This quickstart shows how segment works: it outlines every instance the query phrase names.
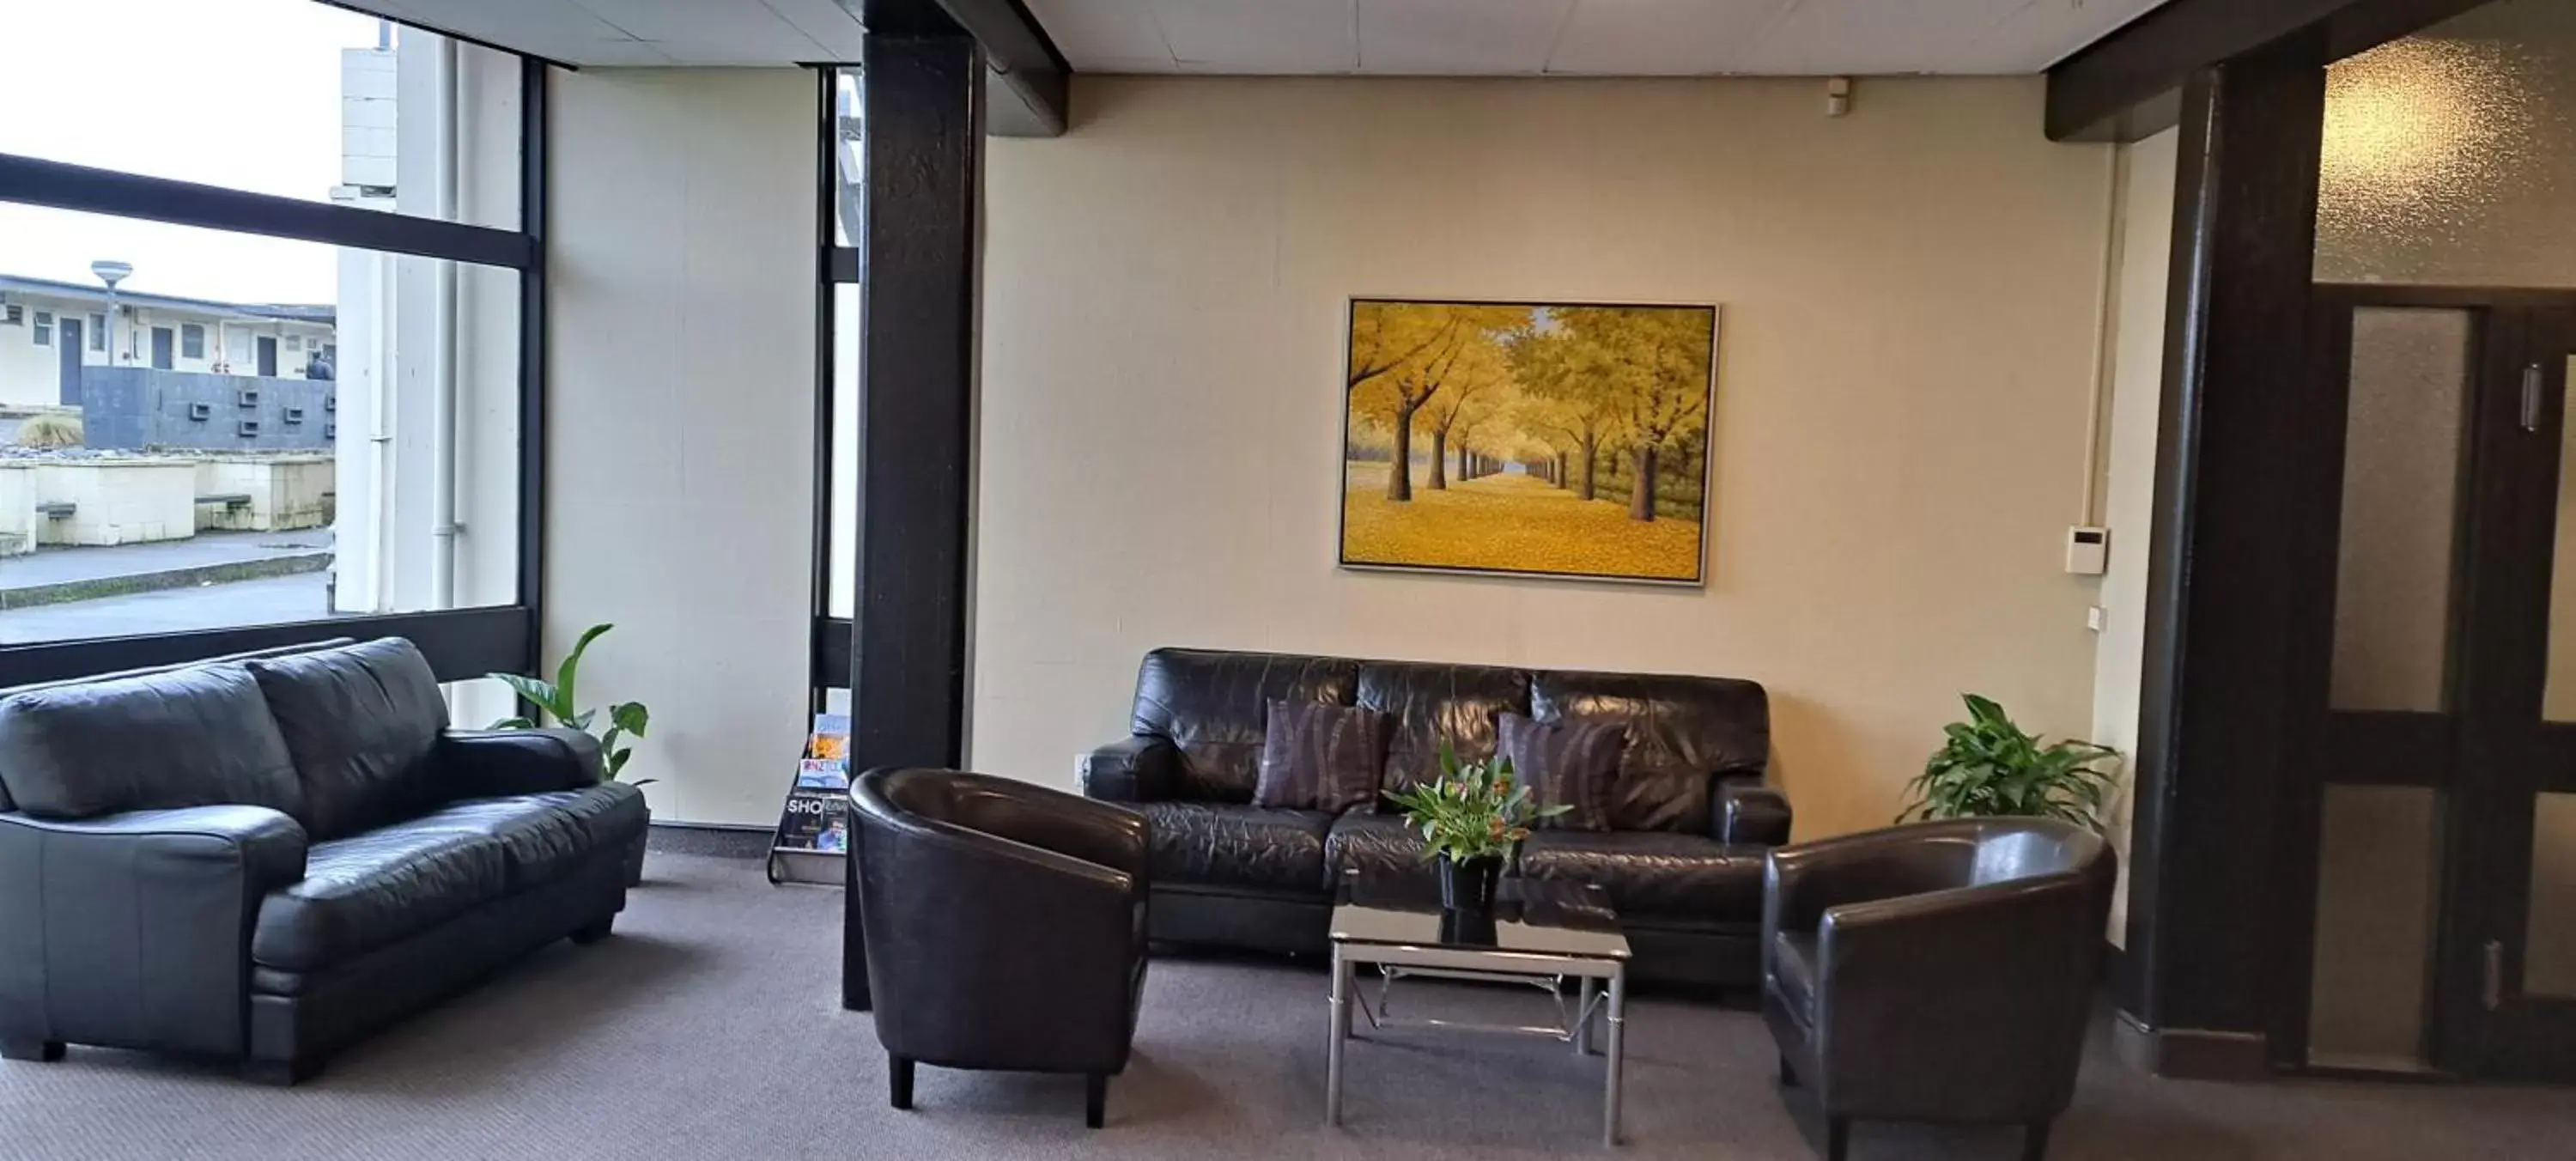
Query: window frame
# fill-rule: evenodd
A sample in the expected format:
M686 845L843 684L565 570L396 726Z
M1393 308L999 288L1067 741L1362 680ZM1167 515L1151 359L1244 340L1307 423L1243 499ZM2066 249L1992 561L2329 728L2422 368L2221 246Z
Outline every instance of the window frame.
M204 324L194 323L180 323L179 330L177 358L204 361L206 357L206 329Z
M864 287L864 264L859 247L863 222L851 222L852 246L839 245L843 119L838 104L840 76L858 66L836 64L813 66L817 84L816 233L818 248L816 279L815 416L812 632L809 679L819 706L823 690L852 686L854 621L830 615L833 549L832 538L834 505L856 500L832 492L835 419L837 293L844 284Z
M402 636L418 644L441 681L470 680L491 672L534 673L540 660L543 586L542 488L544 477L546 135L550 71L565 65L427 26L397 21L421 31L509 53L520 60L520 224L508 229L395 214L0 153L0 201L516 270L519 279L517 594L513 604L425 612L328 617L291 622L0 645L0 688L194 660L328 638ZM103 324L93 329L102 345L109 337Z
M55 316L52 312L39 310L34 312L31 329L31 338L33 345L41 347L53 347L54 324Z

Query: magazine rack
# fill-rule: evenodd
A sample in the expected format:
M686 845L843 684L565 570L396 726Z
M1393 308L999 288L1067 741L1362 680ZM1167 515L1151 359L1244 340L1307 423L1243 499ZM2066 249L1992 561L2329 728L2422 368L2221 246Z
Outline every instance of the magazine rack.
M838 885L845 883L849 822L849 778L847 770L847 715L818 714L784 801L767 862L769 882Z

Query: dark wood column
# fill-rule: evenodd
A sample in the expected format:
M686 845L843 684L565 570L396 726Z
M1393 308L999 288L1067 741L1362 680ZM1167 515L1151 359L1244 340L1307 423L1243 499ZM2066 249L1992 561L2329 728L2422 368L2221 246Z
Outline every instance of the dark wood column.
M2120 981L2122 1050L2141 1066L2170 1075L2248 1075L2268 1070L2265 1032L2276 989L2267 966L2285 940L2306 941L2307 931L2275 931L2278 830L2303 727L2322 709L2324 677L2308 611L2333 593L2332 517L2338 441L2307 438L2320 426L2343 422L2310 340L2313 256L2328 41L2320 28L2284 38L2192 75L2184 89L2151 560L2127 952Z
M852 770L892 766L955 766L962 760L966 689L967 561L977 307L977 230L983 69L975 42L933 2L884 0L868 4L862 95L866 167L864 227L857 239L867 269L861 313L857 599L851 642ZM845 945L844 1006L868 1007L857 882L860 855L853 850Z

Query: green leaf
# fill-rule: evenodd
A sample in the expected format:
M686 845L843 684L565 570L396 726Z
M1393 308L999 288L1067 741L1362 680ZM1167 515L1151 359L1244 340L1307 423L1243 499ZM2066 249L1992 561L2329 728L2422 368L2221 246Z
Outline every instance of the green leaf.
M574 703L575 683L581 661L586 650L595 639L614 628L613 623L601 623L588 628L577 640L560 665L556 682L567 710Z
M515 674L495 673L490 676L508 686L522 699L536 706L538 711L533 717L541 723L551 716L560 720L570 712L570 704L563 696L557 686L539 679Z
M597 711L591 710L563 717L563 723L570 728L586 731L590 729L591 722L595 718Z
M637 738L645 737L649 718L648 708L638 701L614 704L609 709L610 719L615 727Z

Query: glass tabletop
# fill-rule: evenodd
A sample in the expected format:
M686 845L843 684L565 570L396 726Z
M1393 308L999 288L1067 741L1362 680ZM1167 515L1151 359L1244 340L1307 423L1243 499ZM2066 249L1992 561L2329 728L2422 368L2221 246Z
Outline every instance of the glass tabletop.
M1352 887L1332 910L1330 936L1338 944L1396 945L1625 960L1631 951L1605 894L1593 885L1508 878L1501 883L1492 915L1479 916L1443 911L1435 894L1416 890Z

